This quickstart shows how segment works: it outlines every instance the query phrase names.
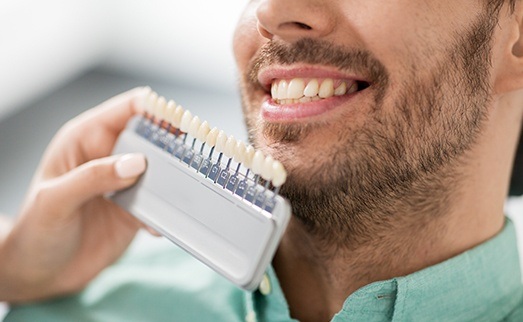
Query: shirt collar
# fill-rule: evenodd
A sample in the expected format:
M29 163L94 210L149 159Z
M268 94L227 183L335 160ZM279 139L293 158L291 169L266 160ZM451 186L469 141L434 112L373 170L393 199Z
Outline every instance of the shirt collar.
M406 276L373 283L361 288L347 298L341 311L331 321L361 320L372 321L397 321L437 319L442 321L453 320L499 320L508 315L523 298L523 292L514 224L507 218L503 230L495 237L472 249L441 263ZM288 306L273 269L269 267L266 274L270 284L270 292L265 296L258 291L247 294L247 309L254 310L253 314L261 321L293 321L290 317Z

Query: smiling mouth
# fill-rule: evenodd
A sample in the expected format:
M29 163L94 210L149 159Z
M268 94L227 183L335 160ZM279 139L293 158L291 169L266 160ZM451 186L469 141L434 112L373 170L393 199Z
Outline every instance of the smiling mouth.
M338 97L346 95L350 95L363 90L371 85L364 81L338 79L330 78L293 78L291 79L275 79L272 81L270 94L274 103L281 105L314 102L330 98L335 96Z

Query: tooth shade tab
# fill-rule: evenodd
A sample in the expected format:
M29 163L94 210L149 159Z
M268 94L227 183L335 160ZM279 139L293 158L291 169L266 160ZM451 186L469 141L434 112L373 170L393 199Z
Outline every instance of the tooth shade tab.
M268 181L272 180L273 176L273 164L275 160L274 160L272 156L268 155L270 156L266 156L264 161L263 166L261 173L262 178Z
M265 158L262 152L258 150L254 153L254 155L252 161L252 167L251 167L254 174L259 175L263 174L262 173Z
M145 86L147 87L143 87L140 91L140 95L134 100L134 103L139 111L146 112L148 112L147 102L148 98L152 91L152 90L149 86Z
M151 92L147 98L146 103L146 109L147 113L151 116L154 116L154 109L155 109L158 98L158 95L155 91Z
M175 109L171 122L171 124L175 127L179 129L181 125L181 121L183 116L185 112L182 106L178 105Z
M207 135L205 140L208 146L213 147L216 145L217 137L219 132L218 128L215 127L211 129Z
M192 120L193 117L191 112L188 110L186 110L183 115L181 121L180 126L180 130L183 132L187 133L189 130L190 124Z
M167 103L164 120L169 123L172 123L172 119L176 108L176 103L172 100L171 100Z
M227 139L224 150L224 155L229 158L233 158L234 155L236 151L236 147L237 143L236 139L232 135L227 138Z
M215 146L217 151L221 153L224 152L225 146L227 140L227 136L223 130L220 130L218 133L216 140L216 144Z
M188 132L193 138L197 138L198 131L200 127L201 123L200 119L198 116L194 116L191 121L189 128L189 132Z
M238 163L243 163L245 162L246 150L247 147L243 141L238 140L237 143L234 156L233 155L233 160Z
M167 101L166 101L165 97L161 96L162 97L159 97L156 104L155 115L159 120L165 120L166 112Z
M281 162L277 161L274 161L272 166L273 174L272 183L275 188L279 187L285 183L287 176L287 174Z
M251 168L255 152L254 146L250 145L246 147L245 153L244 164L247 168Z
M200 126L197 132L196 138L201 141L204 142L206 141L207 136L210 131L210 127L207 121L204 121Z

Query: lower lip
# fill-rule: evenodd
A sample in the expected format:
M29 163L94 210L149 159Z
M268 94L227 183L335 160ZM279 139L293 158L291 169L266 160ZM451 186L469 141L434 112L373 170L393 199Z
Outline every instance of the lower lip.
M277 104L270 95L266 95L261 107L262 116L266 121L277 122L292 122L304 120L330 112L340 107L357 93L355 93L350 95L336 96L316 101L304 103L282 104Z

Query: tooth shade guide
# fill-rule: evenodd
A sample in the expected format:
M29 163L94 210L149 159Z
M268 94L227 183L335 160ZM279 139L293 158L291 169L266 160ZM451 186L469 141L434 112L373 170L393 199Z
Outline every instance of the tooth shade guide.
M159 129L141 116L134 116L119 136L112 154L135 152L143 153L148 158L148 170L139 184L114 194L111 199L139 219L151 225L169 239L239 286L251 292L258 286L266 267L270 262L291 215L291 207L284 198L267 189L271 185L265 182L265 186L256 183L249 169L230 159L220 162L218 182L209 177L209 163L216 164L217 157L201 159L202 154L190 148L190 144L181 144L182 138L171 139L170 143L177 142L177 146L169 145L169 149L159 149L159 142L146 137L140 130ZM203 153L213 149L196 139L204 148ZM229 163L230 169L225 173L224 163ZM200 241L204 239L212 241L204 245ZM172 225L174 218L179 225ZM240 263L243 265L231 265L231 263ZM244 229L235 229L236 225ZM174 138L171 134L165 137Z
M273 177L278 179L278 174L273 173L271 165L274 161L270 156L266 156L260 151L236 139L232 136L228 136L222 131L215 128L211 129L207 122L201 122L198 116L193 116L191 112L184 109L171 100L168 101L154 92L150 92L144 100L145 107L143 120L150 117L156 125L152 137L146 136L155 144L161 146L165 150L171 149L172 153L190 166L193 160L195 160L194 168L198 171L203 159L211 159L214 150L220 153L219 158L214 158L221 169L236 169L237 180L250 180L254 183L261 180L270 183ZM300 79L281 85L291 89L297 85L300 89L305 85ZM142 123L141 127L149 127L149 125ZM200 145L196 148L197 141ZM175 135L168 137L171 133Z

